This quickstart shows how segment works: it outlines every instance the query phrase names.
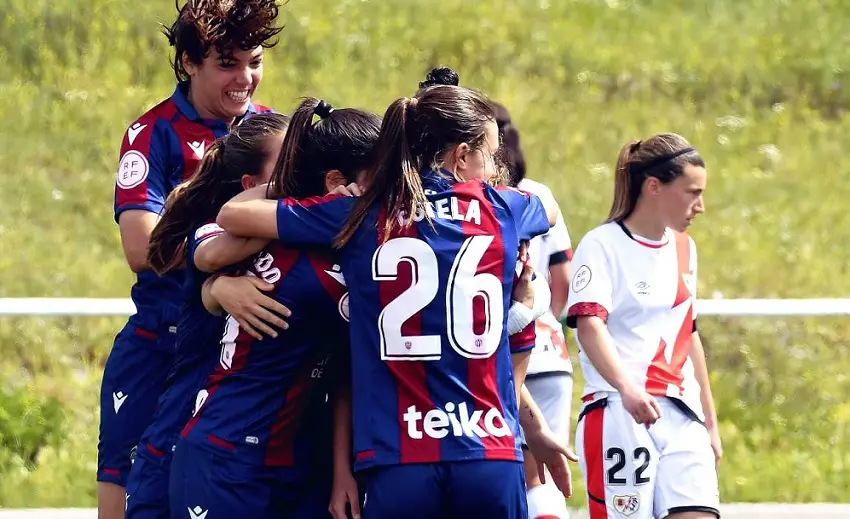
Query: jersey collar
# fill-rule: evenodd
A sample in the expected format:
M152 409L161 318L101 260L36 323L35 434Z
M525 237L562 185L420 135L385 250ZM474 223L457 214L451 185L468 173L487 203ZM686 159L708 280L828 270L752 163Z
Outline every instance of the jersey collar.
M443 191L451 189L452 186L457 183L452 174L448 171L444 169L437 171L429 167L427 167L420 170L420 174L424 190L425 189L433 189L439 191Z
M189 88L189 81L180 81L177 85L171 98L177 107L181 114L191 121L204 121L198 113L194 106L190 102L188 98ZM234 124L237 124L248 115L257 113L257 108L250 102L246 114L234 120Z

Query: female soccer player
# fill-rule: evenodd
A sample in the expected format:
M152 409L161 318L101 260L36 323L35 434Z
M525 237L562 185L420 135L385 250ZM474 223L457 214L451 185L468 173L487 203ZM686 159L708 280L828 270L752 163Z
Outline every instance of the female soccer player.
M568 288L572 253L569 235L559 209L556 225L544 234L531 240L528 249L535 271L544 274L551 288L551 309L535 321L535 345L530 356L525 383L532 397L539 407L553 433L568 442L572 387L572 370L561 325L555 316L560 316L565 309ZM552 193L545 185L526 178L525 159L519 143L519 132L513 124L509 113L504 106L494 103L495 113L501 139L500 155L508 170L508 180L511 185L545 199L555 200ZM543 517L565 519L569 514L563 496L551 480L543 485L533 454L526 452L524 459L530 519ZM438 85L459 85L459 76L453 69L442 67L431 70L424 81L419 84L420 88Z
M285 248L275 241L252 258L248 272L274 285L274 297L293 310L286 330L276 337L258 340L243 331L233 318L226 321L218 364L197 396L195 410L177 445L172 468L170 493L172 517L185 519L186 512L211 519L239 517L264 518L326 518L331 480L330 449L330 415L325 384L335 382L328 356L348 343L348 304L346 280L329 254ZM358 173L364 169L379 135L380 120L376 115L356 109L334 109L326 103L307 98L294 113L269 188L271 196L316 197L354 181ZM230 254L225 263L238 259ZM313 124L314 114L321 119Z
M290 118L275 112L255 115L233 129L232 133L215 141L206 152L196 175L176 188L169 197L163 215L151 235L148 263L156 274L165 275L185 264L185 281L183 287L183 304L178 325L175 366L169 376L166 389L160 397L151 423L142 435L127 482L127 519L166 519L170 518L168 488L172 451L182 428L190 418L195 397L218 360L218 345L223 330L224 318L208 313L201 300L201 286L219 266L239 260L265 247L266 240L233 240L213 222L222 204L244 189L269 181Z
M263 76L263 49L274 45L274 36L282 30L274 25L279 10L274 0L193 0L181 8L176 21L165 32L175 51L173 66L178 83L173 95L140 117L127 129L122 145L115 190L115 219L118 223L127 264L138 276L131 295L137 310L117 336L104 369L101 391L100 430L98 449L98 506L101 519L119 519L124 515L126 478L131 464L131 453L148 424L172 363L177 322L180 310L182 274L176 270L161 278L151 271L147 261L149 240L170 190L193 174L206 149L216 138L226 135L244 116L267 110L250 101Z
M529 360L525 383L534 400L540 408L549 426L557 437L568 442L572 393L572 365L569 358L562 327L557 318L564 312L568 293L572 252L570 238L562 215L559 209L557 222L548 232L531 240L528 251L536 272L542 273L548 281L552 295L550 309L536 321L536 341ZM526 163L520 143L519 130L513 125L510 115L504 106L496 104L496 115L502 141L502 158L508 167L510 184L545 199L554 197L547 186L526 177ZM526 453L525 462L529 515L530 519L546 518L555 519L566 519L569 514L563 496L551 482L542 483L533 454Z
M518 418L513 367L505 327L519 242L549 229L548 215L539 199L508 188L497 190L480 180L462 182L467 178L491 178L499 135L490 101L475 92L460 87L434 86L392 103L385 115L373 165L363 196L280 201L260 200L256 190L239 195L222 209L217 222L234 235L277 237L287 245L335 247L350 291L353 426L355 469L365 479L363 515L366 519L398 517L524 517L526 506L517 421L522 420L530 443L549 432L536 413L532 424L525 408ZM559 445L558 455L568 453Z
M681 135L661 134L625 145L617 161L614 201L607 222L588 233L577 247L569 297L568 326L577 329L581 365L586 383L576 436L577 449L583 453L581 467L586 480L590 518L709 518L718 516L719 493L715 458L720 458L720 442L703 347L696 328L695 312L697 260L695 243L684 231L704 209L702 196L706 185L706 165L698 153Z

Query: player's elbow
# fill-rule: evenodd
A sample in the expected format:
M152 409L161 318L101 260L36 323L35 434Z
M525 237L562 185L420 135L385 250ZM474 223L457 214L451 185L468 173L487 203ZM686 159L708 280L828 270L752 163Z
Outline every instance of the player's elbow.
M239 215L240 211L238 203L235 203L231 201L224 204L217 215L216 222L221 228L230 233L235 235L238 234Z
M147 252L146 248L143 250L125 249L125 255L126 261L132 272L139 274L144 271L151 270L147 259Z

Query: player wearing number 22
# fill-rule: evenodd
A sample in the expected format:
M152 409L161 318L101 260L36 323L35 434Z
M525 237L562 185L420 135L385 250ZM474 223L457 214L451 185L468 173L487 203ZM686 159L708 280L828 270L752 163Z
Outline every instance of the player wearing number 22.
M703 348L696 330L695 299L697 262L695 242L684 232L696 215L704 211L702 195L706 182L705 163L684 138L674 134L663 134L625 145L618 161L614 204L608 222L588 233L578 245L573 262L575 268L568 297L568 326L577 328L581 364L586 384L575 438L587 487L590 519L621 518L713 518L718 515L719 498L716 462L721 452Z
M353 458L363 497L363 519L487 517L493 519L527 518L515 386L506 323L519 242L548 231L550 223L539 198L511 189L494 189L478 178L488 178L498 144L498 132L491 103L477 93L460 87L436 86L393 102L384 117L373 167L363 197L334 195L301 200L231 200L219 214L218 223L233 234L271 234L288 246L335 247L350 293Z

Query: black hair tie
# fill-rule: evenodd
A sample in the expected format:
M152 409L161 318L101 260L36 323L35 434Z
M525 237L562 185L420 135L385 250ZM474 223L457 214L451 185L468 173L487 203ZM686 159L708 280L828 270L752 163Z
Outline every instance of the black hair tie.
M322 119L328 118L334 110L333 106L323 100L322 99L314 109L313 113L318 116Z
M650 170L659 165L674 159L682 155L695 151L694 147L688 147L677 151L664 154L648 162L635 164L630 167L632 173L635 174L643 173Z

